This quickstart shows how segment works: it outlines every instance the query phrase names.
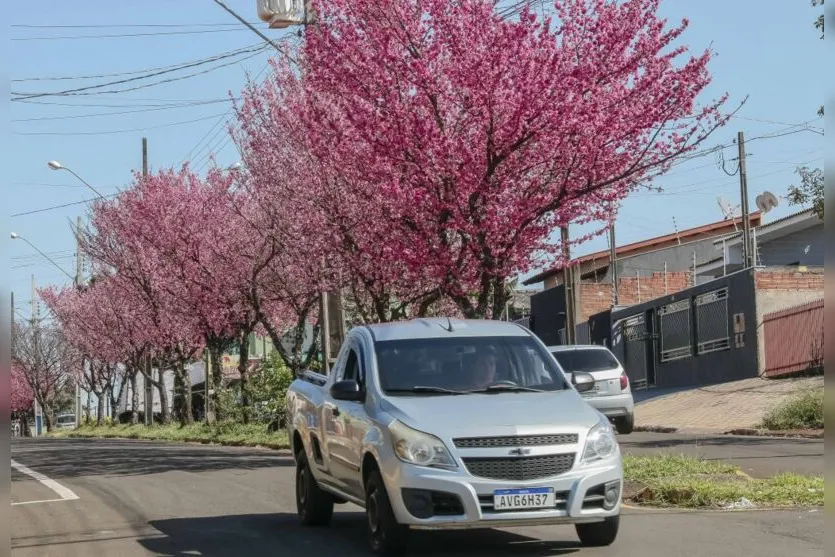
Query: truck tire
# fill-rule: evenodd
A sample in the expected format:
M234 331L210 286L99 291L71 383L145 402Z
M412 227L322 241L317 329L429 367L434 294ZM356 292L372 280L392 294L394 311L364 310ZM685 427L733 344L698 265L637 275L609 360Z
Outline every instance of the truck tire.
M371 548L374 553L380 555L399 555L405 551L409 528L398 523L392 509L381 475L377 470L373 470L366 484L366 513L368 537Z
M303 451L298 457L296 469L296 500L298 516L302 525L309 526L326 526L330 525L333 513L334 503L333 498L327 493L320 489L309 466L306 456Z
M605 518L603 522L580 524L576 524L575 528L582 545L588 547L599 547L611 545L617 537L619 528L619 515Z
M615 423L616 429L618 434L625 435L632 433L634 429L634 414L629 414L622 417L615 418Z

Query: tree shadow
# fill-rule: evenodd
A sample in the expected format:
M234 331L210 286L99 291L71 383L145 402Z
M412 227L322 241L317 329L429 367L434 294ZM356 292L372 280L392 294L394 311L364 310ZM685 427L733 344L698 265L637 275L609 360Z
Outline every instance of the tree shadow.
M364 515L359 513L336 513L331 526L326 528L301 527L295 514L279 513L275 514L258 514L162 520L149 522L161 535L140 539L139 543L148 551L161 556L210 555L217 557L269 555L278 556L315 555L319 557L337 556L342 557L366 556L371 554L366 540ZM468 555L481 557L521 555L533 557L560 556L578 551L579 543L573 540L557 542L539 540L511 532L488 529L471 531L411 532L409 555L455 556Z
M254 470L263 468L293 466L292 456L274 451L248 448L121 440L71 439L44 439L26 441L13 444L13 458L51 479L70 478L101 475L114 476L128 476L163 473L171 471L202 472L229 470Z

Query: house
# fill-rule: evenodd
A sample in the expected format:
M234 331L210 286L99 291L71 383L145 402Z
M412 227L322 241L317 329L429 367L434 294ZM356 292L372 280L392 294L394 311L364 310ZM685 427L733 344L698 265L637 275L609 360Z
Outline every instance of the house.
M807 268L822 268L824 264L825 238L824 233L824 222L810 209L752 228L752 240L756 253L756 266L762 268L776 267ZM697 274L701 277L715 278L737 271L743 267L742 236L741 233L713 241L713 248L717 255L697 265Z
M714 259L716 255L715 241L734 237L742 229L742 217L736 217L616 247L616 265L618 279L618 307L638 304L685 289L698 283L698 275L694 273L694 265ZM576 290L577 323L584 323L593 316L613 308L612 269L610 251L606 250L579 257L572 262L578 268L579 280ZM535 275L524 281L525 286L544 282L542 291L531 298L530 328L547 343L559 345L564 337L565 317L565 295L561 269L552 268ZM750 226L758 226L762 220L762 213L756 212L749 215ZM609 332L605 324L599 324L596 331L608 338ZM582 338L591 339L586 334Z

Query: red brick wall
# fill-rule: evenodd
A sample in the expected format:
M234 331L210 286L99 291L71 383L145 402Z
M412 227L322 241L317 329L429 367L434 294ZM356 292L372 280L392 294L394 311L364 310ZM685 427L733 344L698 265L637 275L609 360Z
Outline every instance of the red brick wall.
M691 274L687 271L666 273L666 289L664 273L656 273L638 278L634 277L623 277L618 280L618 287L619 303L623 305L630 305L644 302L686 289L691 285ZM611 283L581 283L579 287L580 305L580 313L578 321L582 322L587 320L591 315L607 310L611 307L612 298Z
M824 290L824 277L823 273L817 272L810 272L778 271L760 270L755 274L756 288L759 290Z

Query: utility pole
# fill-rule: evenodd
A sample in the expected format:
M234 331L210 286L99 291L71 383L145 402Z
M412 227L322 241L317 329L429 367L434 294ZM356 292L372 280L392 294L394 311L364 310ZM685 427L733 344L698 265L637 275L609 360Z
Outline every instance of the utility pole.
M743 225L743 264L744 268L749 268L753 265L751 261L750 222L747 186L746 155L745 151L744 132L738 131L738 144L740 184L741 206Z
M319 317L321 332L322 374L329 375L330 370L330 339L329 296L327 291L323 290L320 296L320 319Z
M574 276L573 269L570 263L569 232L567 226L561 226L561 242L565 265L563 269L563 283L565 291L565 344L570 345L575 344L575 327L576 317L575 308L576 306Z
M39 353L38 342L39 334L37 329L39 320L35 278L33 273L31 279L30 322L32 330L35 358L39 360ZM34 397L33 405L35 424L35 429L34 436L40 436L43 431L43 411L36 397Z
M143 379L145 398L144 406L145 412L145 425L149 426L153 425L153 386L151 383L151 379L153 371L152 366L152 356L149 349L145 355L145 359L144 363L145 373ZM147 179L148 175L148 161L147 138L142 137L142 173L143 181Z
M612 306L614 307L619 304L618 288L618 271L616 261L616 252L615 229L614 221L612 221L609 230L610 256L610 265L612 281Z
M80 236L80 231L82 224L81 216L78 216L76 226L77 241L76 256L76 270L74 283L76 290L80 290L82 283L82 271L83 265L82 260ZM81 391L79 381L76 381L75 390L75 405L76 411L75 413L76 427L80 426L81 422ZM81 373L84 373L85 360L82 357L81 364L82 368ZM88 405L89 403L89 393L88 395Z

